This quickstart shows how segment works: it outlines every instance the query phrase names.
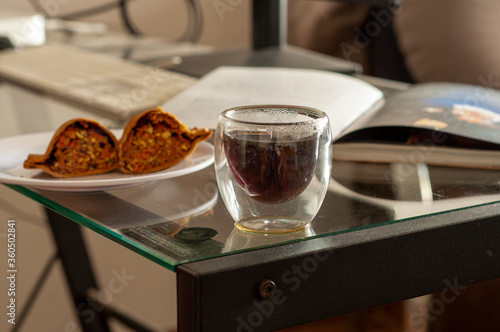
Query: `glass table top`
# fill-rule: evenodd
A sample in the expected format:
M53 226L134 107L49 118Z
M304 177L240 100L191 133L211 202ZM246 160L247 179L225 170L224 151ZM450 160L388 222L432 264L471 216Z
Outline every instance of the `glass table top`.
M367 227L379 227L389 223L402 222L418 223L418 217L500 201L500 173L494 171L457 169L442 167L429 167L425 165L371 164L336 162L327 195L317 216L308 231L278 235L267 235L248 233L236 229L219 196L213 165L197 172L179 177L104 191L82 192L63 192L40 190L13 185L8 186L77 222L111 239L172 270L179 264L275 245L346 232L350 232ZM402 167L412 175L404 178L397 178Z
M400 164L374 164L335 162L327 195L317 216L307 231L282 235L266 235L245 233L235 228L218 192L213 165L192 173L172 178L101 191L77 192L62 192L43 190L13 185L7 186L79 223L172 270L180 264L249 250L349 232L368 227L379 227L391 223L418 223L420 217L500 201L500 173L495 171ZM67 119L89 114L73 106L0 82L0 137L54 130ZM91 116L111 127L119 128L122 124Z

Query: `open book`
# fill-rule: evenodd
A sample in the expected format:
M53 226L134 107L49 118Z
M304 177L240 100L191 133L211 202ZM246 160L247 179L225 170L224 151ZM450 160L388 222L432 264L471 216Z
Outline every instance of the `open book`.
M189 126L215 128L219 114L226 109L244 105L269 104L280 104L313 107L325 111L330 119L334 141L334 159L341 160L393 163L422 163L451 166L486 168L500 168L500 92L482 87L450 83L436 83L416 84L405 90L386 96L379 89L360 79L341 74L323 71L303 69L238 67L221 67L202 78L199 82L176 96L162 106L166 110L176 115Z
M452 83L426 83L413 85L410 89L395 94L386 99L385 103L369 116L360 118L337 139L334 150L335 158L340 160L400 163L424 163L434 165L498 169L500 164L500 92L476 86Z

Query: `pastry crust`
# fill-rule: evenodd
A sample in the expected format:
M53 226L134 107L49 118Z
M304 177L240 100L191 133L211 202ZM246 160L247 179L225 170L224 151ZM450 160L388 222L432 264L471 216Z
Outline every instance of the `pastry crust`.
M44 155L30 154L24 163L24 167L30 169L39 169L55 177L73 177L106 173L119 167L118 160L118 140L108 129L96 121L84 118L79 118L68 121L59 127L53 136L51 141Z
M144 112L131 118L125 128L119 143L119 156L121 171L125 173L136 174L150 173L162 170L176 164L192 153L200 142L206 140L212 135L212 131L205 128L201 129L195 128L189 129L177 119L174 115L165 112L160 108L156 108Z

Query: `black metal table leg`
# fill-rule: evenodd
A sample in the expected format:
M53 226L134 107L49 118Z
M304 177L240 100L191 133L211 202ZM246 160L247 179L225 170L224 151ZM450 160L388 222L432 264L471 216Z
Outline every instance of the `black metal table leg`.
M97 285L81 231L78 224L55 212L49 209L45 209L55 242L60 254L60 257L77 313L83 331L94 332L106 332L110 330L103 308L98 305L87 296L87 290L93 288L98 289Z

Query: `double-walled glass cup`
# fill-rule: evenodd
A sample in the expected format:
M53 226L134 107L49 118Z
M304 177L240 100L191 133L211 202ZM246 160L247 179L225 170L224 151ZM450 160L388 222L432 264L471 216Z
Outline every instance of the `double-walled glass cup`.
M331 172L331 132L328 117L324 112L315 109L296 106L276 105L259 105L234 108L222 112L219 118L215 138L215 165L217 180L222 199L235 222L235 226L242 230L261 233L283 233L304 230L309 226L319 209L326 193Z

